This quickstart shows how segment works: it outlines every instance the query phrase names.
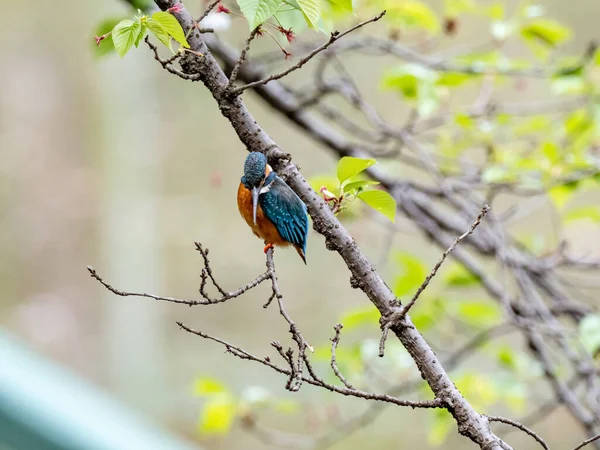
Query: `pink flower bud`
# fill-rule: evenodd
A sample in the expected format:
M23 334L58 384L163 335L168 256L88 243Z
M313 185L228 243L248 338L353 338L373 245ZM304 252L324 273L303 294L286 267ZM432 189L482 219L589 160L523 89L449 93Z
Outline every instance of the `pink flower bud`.
M218 3L216 12L219 13L223 13L230 14L231 12L230 10L223 5L221 4L223 3Z
M167 13L168 12L172 14L179 14L182 10L182 5L179 3L178 3L172 7L167 9Z

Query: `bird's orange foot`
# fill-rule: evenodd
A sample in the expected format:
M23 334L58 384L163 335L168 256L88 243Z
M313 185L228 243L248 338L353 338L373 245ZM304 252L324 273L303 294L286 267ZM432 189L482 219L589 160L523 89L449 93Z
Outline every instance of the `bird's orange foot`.
M268 243L264 248L264 253L266 254L269 249L274 249L274 247L272 243Z

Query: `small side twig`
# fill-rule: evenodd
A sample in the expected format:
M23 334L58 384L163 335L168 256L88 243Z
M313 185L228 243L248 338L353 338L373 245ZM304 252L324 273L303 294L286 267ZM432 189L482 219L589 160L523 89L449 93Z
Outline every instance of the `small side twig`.
M260 30L261 26L259 25L252 31L247 39L238 59L233 67L230 75L228 84L226 89L230 90L233 87L239 73L240 68L245 61L252 41L256 36Z
M342 395L384 402L414 408L439 408L444 406L444 402L440 399L418 401L402 400L387 394L379 394L367 392L354 388L340 387L326 382L317 375L305 356L306 366L310 376L302 375L301 377L302 381L308 384L322 388ZM279 373L290 376L292 375L292 369L284 368L273 363L270 358L260 358L237 346L231 344L221 339L191 328L178 321L176 322L179 327L188 332L206 339L219 343L225 347L227 352L242 359L253 361L269 367ZM285 359L288 360L286 353L278 342L271 343Z
M279 74L275 74L263 79L252 82L229 91L231 95L239 95L247 89L256 87L284 77L296 70L300 68L318 54L325 50L338 40L350 33L363 26L377 21L385 15L386 11L385 10L376 16L368 20L361 22L345 31L341 33L336 31L332 33L328 41L315 49L295 64Z
M335 336L331 339L332 343L331 350L331 366L334 373L343 384L349 389L355 389L345 378L339 369L337 365L336 354L336 350L340 340L341 329L344 327L339 323L334 326Z
M488 213L490 209L489 205L485 204L477 217L469 229L463 234L457 238L455 240L452 244L442 255L442 256L416 292L409 303L404 307L400 314L400 320L404 317L416 302L421 294L427 287L431 280L436 274L448 255L454 250L459 243L473 233L480 223L484 216Z
M200 17L200 18L195 21L197 25L198 24L207 17L214 8L219 4L221 0L212 0L214 1L210 3L207 8Z
M591 443L599 439L600 439L600 434L597 435L582 442L579 445L572 449L573 450L578 450Z
M459 243L473 233L478 226L485 215L489 212L490 208L486 203L477 217L469 229L455 240L449 248L444 252L439 260L406 306L398 308L389 316L381 318L381 325L382 333L379 346L379 356L383 358L385 350L385 344L390 328L402 322L411 308L412 308L422 293L427 287L432 279L436 274L448 255L456 248Z
M534 438L545 450L550 450L543 438L542 438L536 433L522 424L516 421L507 418L496 416L486 416L490 422L499 422L507 424L517 428L523 431L527 434Z
M125 297L129 296L150 298L155 300L183 304L191 306L200 305L209 305L221 303L240 296L246 292L256 287L265 281L271 279L272 275L268 270L258 276L243 286L232 292L227 292L221 288L214 278L208 257L208 249L204 249L200 243L195 243L196 248L203 257L203 268L201 274L201 283L199 291L204 300L181 299L177 298L146 293L123 291L116 288L111 285L102 278L93 267L88 266L87 269L91 276L99 282L112 293L119 296ZM207 279L210 279L212 283L222 296L213 298L205 291Z
M306 358L306 348L313 349L307 342L299 330L296 324L291 318L286 311L283 302L283 296L278 285L273 256L273 249L271 248L267 251L266 258L267 274L271 281L272 287L272 293L268 301L264 306L267 307L275 297L279 307L280 313L289 325L289 330L298 347L298 355L296 365L291 359L291 355L285 358L289 363L292 370L294 380L291 378L286 386L289 390L294 392L299 390L302 384L304 361Z
M164 69L173 74L185 80L192 81L200 81L200 74L187 74L176 68L171 64L181 55L177 54L167 60L162 59L159 55L157 46L153 45L149 39L147 35L144 40L149 47L154 53L154 59L159 62Z

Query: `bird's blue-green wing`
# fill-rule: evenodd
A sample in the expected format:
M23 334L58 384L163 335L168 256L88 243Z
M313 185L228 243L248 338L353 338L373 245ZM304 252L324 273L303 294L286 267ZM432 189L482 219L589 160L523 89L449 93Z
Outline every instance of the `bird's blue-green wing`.
M272 173L269 177L274 177L274 181L269 186L269 190L259 197L260 205L268 219L271 220L283 238L287 241L299 247L305 252L308 232L308 219L306 206L291 188L281 179Z

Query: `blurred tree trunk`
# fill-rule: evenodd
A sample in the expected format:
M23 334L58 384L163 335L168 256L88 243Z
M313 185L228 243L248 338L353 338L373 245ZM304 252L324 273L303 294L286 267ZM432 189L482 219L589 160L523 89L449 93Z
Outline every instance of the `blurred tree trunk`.
M109 136L102 146L104 180L98 184L106 189L101 194L104 210L102 215L101 234L103 264L112 279L127 280L128 285L161 292L163 271L158 242L157 200L160 186L159 152L155 131L159 127L156 95L146 95L155 89L152 78L148 76L153 61L141 52L121 60L114 58L101 65L101 105L102 135ZM166 410L159 394L166 383L166 332L162 318L166 305L156 304L150 307L141 299L125 299L118 301L106 291L104 306L106 316L104 333L108 376L111 386L118 395L140 408L154 412L156 417L161 418L161 412Z

